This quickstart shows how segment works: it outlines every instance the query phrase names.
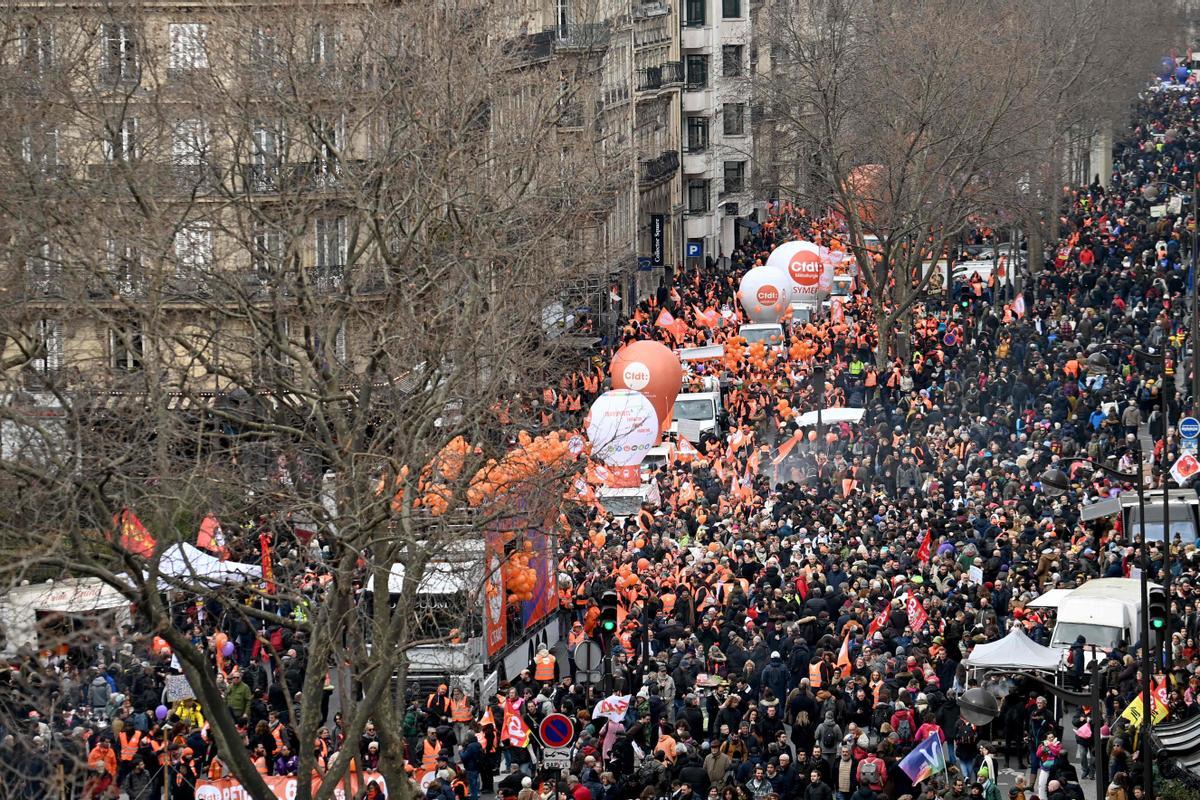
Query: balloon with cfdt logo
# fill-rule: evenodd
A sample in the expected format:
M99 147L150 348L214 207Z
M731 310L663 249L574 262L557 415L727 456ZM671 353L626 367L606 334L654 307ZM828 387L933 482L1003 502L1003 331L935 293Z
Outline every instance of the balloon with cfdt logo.
M770 253L766 266L780 270L788 275L788 302L810 306L817 306L827 297L832 282L834 262L816 243L799 240L784 243Z
M613 357L609 368L613 389L626 389L642 393L652 403L657 416L659 437L669 427L674 402L680 391L683 373L679 358L671 349L656 341L645 340L631 343L621 348Z
M611 467L637 467L658 439L658 417L652 402L643 393L627 389L615 389L603 393L594 401L585 424L587 435L592 446L591 453L592 457Z
M789 304L788 298L791 280L786 273L774 267L760 266L748 270L742 278L737 296L749 319L757 323L769 323L778 322L786 311Z

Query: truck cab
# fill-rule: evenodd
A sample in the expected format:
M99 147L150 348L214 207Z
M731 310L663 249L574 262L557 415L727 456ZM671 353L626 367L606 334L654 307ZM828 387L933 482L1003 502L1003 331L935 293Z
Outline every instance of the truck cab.
M704 437L710 436L715 437L719 436L724 426L724 415L720 392L693 392L678 395L674 403L670 433L678 436L681 431L680 421L684 421L685 434L690 431L692 436L684 436L694 443Z

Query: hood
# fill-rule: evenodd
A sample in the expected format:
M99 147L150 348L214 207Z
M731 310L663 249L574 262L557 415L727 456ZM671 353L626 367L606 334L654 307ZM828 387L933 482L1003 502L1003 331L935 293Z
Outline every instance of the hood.
M89 685L98 687L102 686L107 687L108 683L104 677L100 676L95 676Z

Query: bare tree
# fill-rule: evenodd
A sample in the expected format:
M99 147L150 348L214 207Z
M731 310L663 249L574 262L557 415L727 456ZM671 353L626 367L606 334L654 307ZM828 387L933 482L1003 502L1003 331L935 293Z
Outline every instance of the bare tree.
M290 5L221 9L174 19L132 3L90 12L17 9L3 23L7 67L0 92L13 117L0 138L5 261L12 271L0 309L6 387L0 472L5 585L69 576L95 577L134 604L142 626L167 642L199 701L221 760L255 797L271 798L228 706L211 639L197 643L180 623L182 598L199 598L249 630L284 677L266 631L280 629L308 663L286 704L300 748L300 775L311 775L328 669L338 673L350 748L332 763L316 797L329 798L368 719L377 723L389 793L405 796L403 723L408 651L421 643L479 636L475 619L448 631L416 602L421 577L503 520L540 529L555 515L572 459L564 439L538 434L545 420L534 399L570 365L571 353L543 336L544 314L565 281L589 262L578 236L604 208L606 153L577 141L566 154L557 139L558 121L586 76L537 65L517 42L496 40L507 10L484 3L451 3L434 7ZM230 587L208 575L161 562L169 545L191 539L208 514L220 518L234 558L259 560L261 536L275 554L273 585ZM408 577L388 601L365 602L363 584L385 587L397 563ZM126 510L136 512L156 541L151 550L120 525ZM40 61L28 42L46 30L53 52ZM465 558L475 592L484 591L479 559ZM27 704L52 702L31 689Z

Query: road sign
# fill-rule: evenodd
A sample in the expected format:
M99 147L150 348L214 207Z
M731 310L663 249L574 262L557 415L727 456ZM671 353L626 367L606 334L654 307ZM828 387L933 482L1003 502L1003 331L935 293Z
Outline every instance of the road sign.
M542 758L542 765L547 768L554 769L567 769L570 765L570 750L567 748L548 748L543 751Z
M596 642L590 641L585 641L576 646L573 657L577 669L584 672L589 672L598 670L602 661L602 651L600 647Z
M686 251L687 258L698 258L703 256L703 241L691 240L687 242Z
M1200 421L1194 417L1188 416L1179 420L1178 425L1178 431L1180 436L1185 439L1193 439L1200 438Z
M598 671L592 671L576 670L575 675L576 682L582 684L599 684L602 679L602 673Z
M570 719L564 715L557 713L552 713L544 718L539 726L539 735L544 745L548 748L562 748L570 744L574 737L574 726Z

